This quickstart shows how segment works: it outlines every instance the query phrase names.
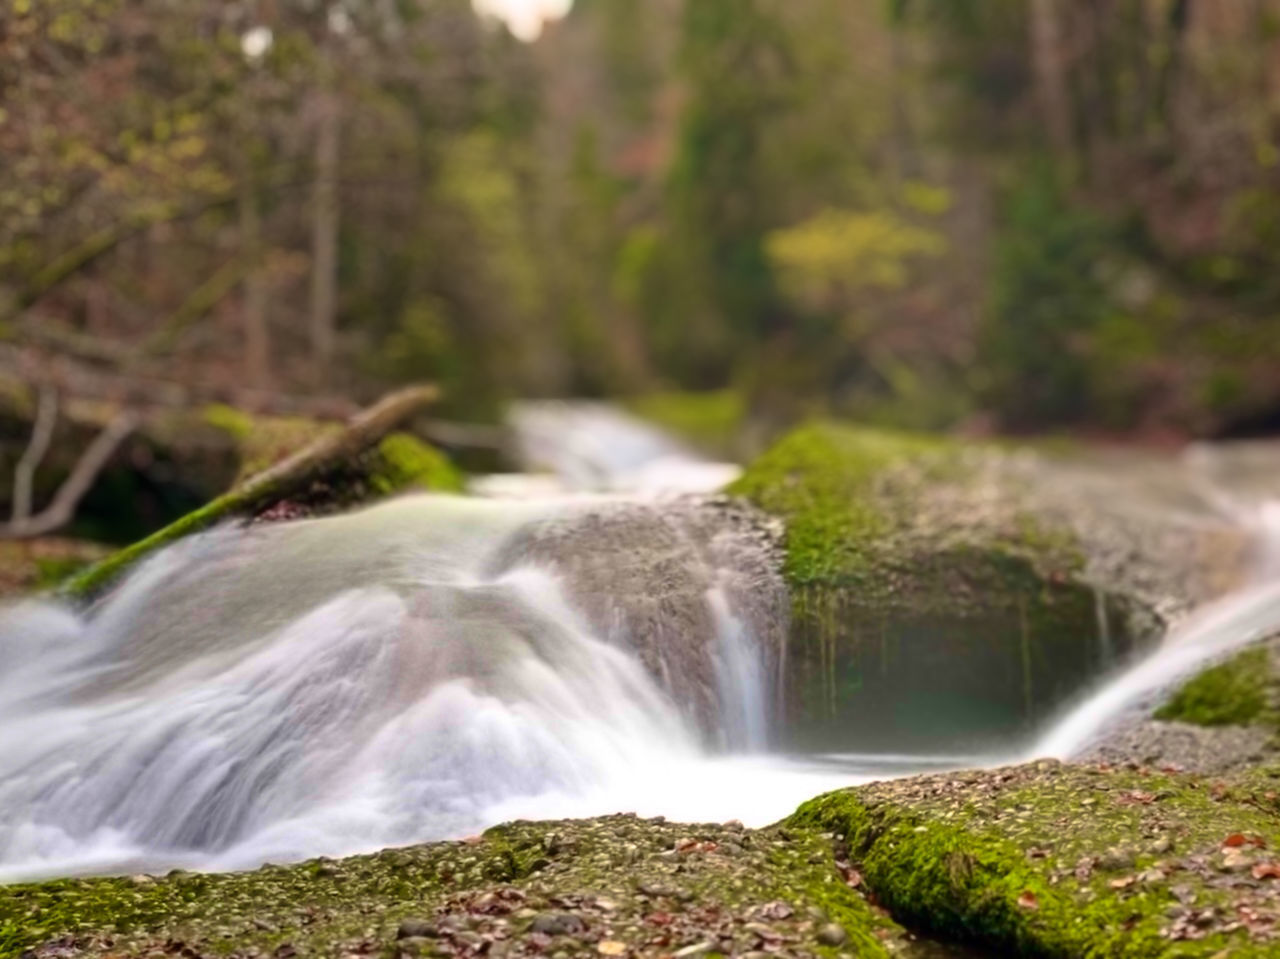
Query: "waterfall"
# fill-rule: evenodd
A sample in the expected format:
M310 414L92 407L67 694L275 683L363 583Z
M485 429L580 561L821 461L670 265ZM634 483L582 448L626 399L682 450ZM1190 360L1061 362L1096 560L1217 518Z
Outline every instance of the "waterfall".
M1175 628L1149 656L1105 681L1050 726L1033 750L1034 755L1068 758L1079 754L1097 741L1102 733L1126 718L1149 714L1162 694L1206 666L1280 630L1280 503L1266 502L1246 512L1235 508L1242 521L1257 530L1258 567L1255 582L1201 609Z
M513 503L416 495L342 517L215 531L180 543L150 559L99 605L82 613L35 601L9 608L0 620L0 878L164 866L223 869L468 834L511 816L610 812L647 806L652 811L713 809L725 819L744 814L706 779L732 775L715 766L765 745L775 652L761 646L771 627L735 605L734 571L710 565L693 532L672 533L668 510L595 497ZM705 582L704 587L657 596L665 613L694 628L664 636L663 670L645 662L649 584L627 582L610 556L579 549L572 570L540 558L541 536L553 553L565 528L596 538L617 513L641 571L651 566L676 584ZM706 703L682 701L691 689L706 675ZM668 542L683 537L693 544L686 553L671 554ZM586 590L593 612L574 598Z
M511 476L481 478L474 486L475 493L508 495L545 494L548 488L547 478L538 479L537 471L549 471L553 478L550 488L565 491L611 491L651 497L683 493L712 492L723 488L739 476L742 470L735 464L710 462L694 454L660 430L605 403L548 400L519 402L512 407L510 421L519 457L528 472Z

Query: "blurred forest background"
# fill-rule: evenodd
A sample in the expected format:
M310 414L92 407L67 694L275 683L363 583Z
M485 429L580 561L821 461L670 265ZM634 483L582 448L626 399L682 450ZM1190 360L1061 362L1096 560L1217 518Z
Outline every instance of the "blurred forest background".
M326 416L408 380L443 386L442 417L493 422L511 397L574 395L619 398L659 416L715 430L746 417L776 427L816 413L913 428L1168 438L1256 433L1280 426L1280 0L582 0L529 45L457 0L0 0L0 375L7 384L56 383L63 399L225 404L272 414Z

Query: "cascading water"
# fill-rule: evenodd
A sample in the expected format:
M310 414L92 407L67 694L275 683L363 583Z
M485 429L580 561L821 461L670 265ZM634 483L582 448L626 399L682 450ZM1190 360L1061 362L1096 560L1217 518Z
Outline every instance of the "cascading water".
M1068 759L1083 752L1118 723L1133 716L1149 714L1161 694L1210 663L1263 638L1280 633L1280 503L1265 502L1249 509L1233 508L1241 524L1256 531L1258 557L1255 582L1199 610L1170 633L1153 654L1108 680L1065 714L1035 745L1034 755Z
M521 438L532 460L559 466L561 488L621 486L628 494L497 500L413 496L342 517L218 530L187 540L153 557L93 608L79 613L35 600L0 612L0 879L169 868L229 869L468 834L507 819L582 816L627 810L688 820L736 819L764 825L825 788L1011 757L841 754L800 760L766 753L785 655L788 598L758 527L721 501L669 499L668 493L715 487L705 466L600 408L527 407ZM1204 662L1280 627L1280 583L1272 563L1267 581L1207 610L1172 636L1154 656L1109 684L1049 732L1035 754L1072 756L1110 724ZM1280 556L1280 510L1266 519Z
M518 451L528 470L551 470L560 488L573 491L610 491L653 496L674 493L710 492L722 488L739 476L741 469L733 464L710 462L691 454L663 432L604 403L552 401L534 401L515 404L510 417ZM522 488L531 478L524 474L518 484ZM497 487L507 493L512 487L504 482ZM481 483L481 492L492 485Z
M695 674L701 641L710 650L722 707L703 724L640 664L636 651L612 642L567 603L561 577L541 563L501 555L532 524L610 514L607 500L512 504L444 497L412 497L340 518L214 532L185 542L151 559L101 605L84 616L35 602L8 611L0 631L0 876L176 864L228 869L276 858L339 853L465 833L514 815L643 807L689 788L709 737L736 751L761 745L767 726L764 659L749 626L736 617L722 588L708 588L703 602L716 636L689 638L688 665L671 672ZM625 601L611 615L625 621Z

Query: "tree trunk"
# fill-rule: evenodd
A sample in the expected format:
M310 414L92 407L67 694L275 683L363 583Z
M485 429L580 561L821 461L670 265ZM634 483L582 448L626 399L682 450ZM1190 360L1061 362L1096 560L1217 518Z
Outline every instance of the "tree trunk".
M337 102L331 92L327 91L320 96L317 123L313 204L310 334L316 382L324 382L329 372L334 351L335 331L339 213L337 191L340 145L340 118Z
M1066 157L1072 149L1072 129L1069 98L1067 86L1065 49L1058 0L1030 0L1030 24L1032 59L1038 98L1044 115L1049 144L1059 156Z
M255 389L267 388L270 378L270 342L267 321L267 280L260 262L262 252L261 227L257 198L252 179L246 176L239 201L239 217L241 253L249 267L243 281L242 321L244 338L246 382Z

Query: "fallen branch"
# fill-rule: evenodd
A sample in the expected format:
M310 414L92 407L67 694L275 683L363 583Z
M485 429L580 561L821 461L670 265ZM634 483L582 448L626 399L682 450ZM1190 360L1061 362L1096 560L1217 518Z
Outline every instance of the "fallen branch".
M39 514L22 518L17 517L7 526L0 528L0 538L27 539L47 535L66 525L73 519L78 505L120 445L135 429L138 421L133 414L125 412L115 417L82 454L67 479L58 490L49 506Z
M400 425L434 402L439 395L435 386L417 386L392 394L353 418L341 432L323 437L308 447L261 472L251 476L219 498L85 571L64 585L63 592L74 598L83 599L97 594L141 558L183 537L199 532L227 519L255 515L267 507L302 491L334 469L352 461Z
M40 390L36 417L30 442L15 468L11 525L15 526L27 522L31 516L35 473L48 452L58 417L58 395L55 389L47 387Z

